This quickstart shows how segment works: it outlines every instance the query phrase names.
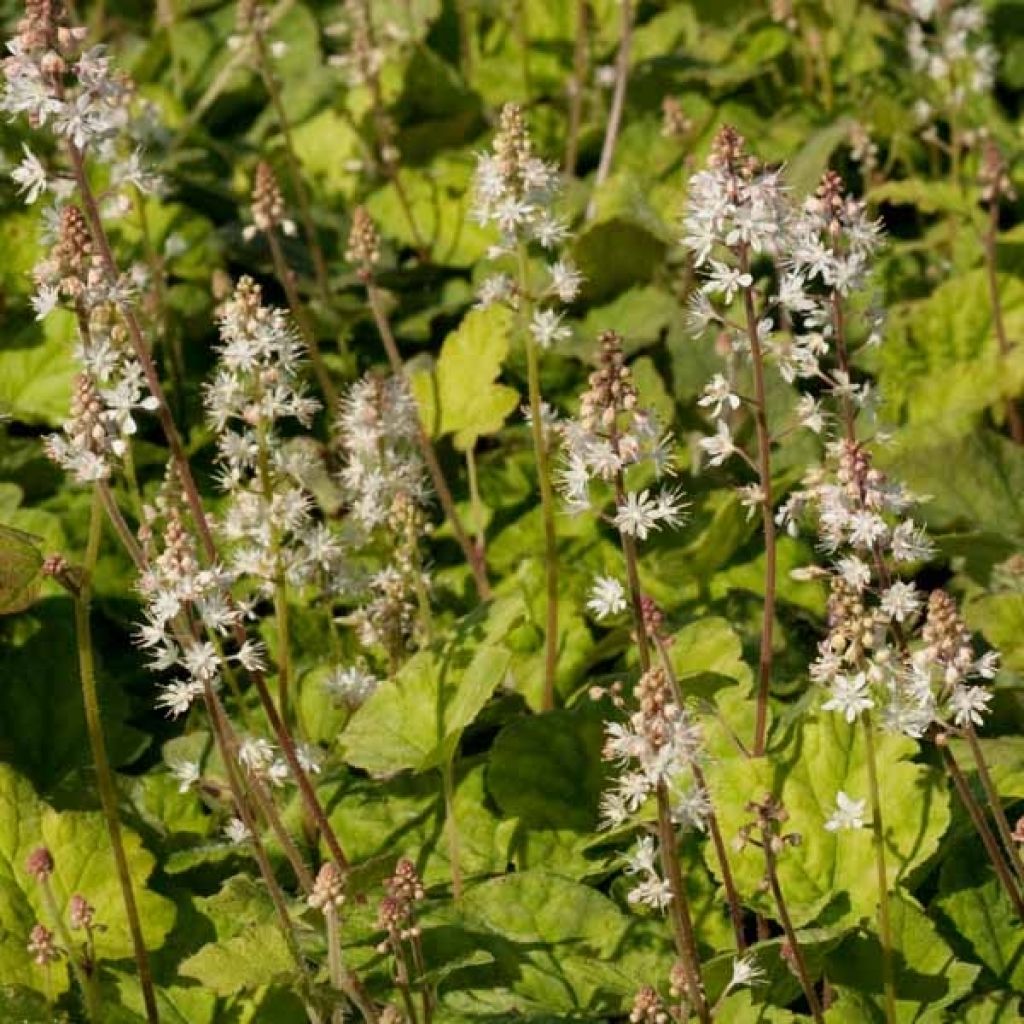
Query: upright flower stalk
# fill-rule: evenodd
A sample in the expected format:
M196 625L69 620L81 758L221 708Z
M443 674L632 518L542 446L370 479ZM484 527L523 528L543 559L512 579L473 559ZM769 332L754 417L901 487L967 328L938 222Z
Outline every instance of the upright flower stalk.
M753 821L742 829L736 844L740 849L749 844L758 845L762 850L765 862L765 879L777 911L786 940L783 950L783 956L799 981L816 1024L824 1024L823 1010L783 894L778 873L778 857L789 847L799 845L802 837L797 833L783 833L782 827L789 817L785 809L772 795L766 795L761 801L750 801L746 809L755 816Z
M692 304L691 317L694 328L701 333L712 323L725 332L734 348L749 359L753 377L754 395L741 400L750 408L756 432L756 451L753 461L735 444L728 416L742 403L732 382L718 374L708 386L700 404L711 407L717 423L717 434L700 442L713 466L722 464L730 455L740 453L756 472L756 483L743 488L743 501L751 509L760 509L765 550L764 599L760 645L753 756L763 756L766 747L769 701L772 677L777 574L777 562L772 463L765 371L767 355L776 353L775 324L771 316L758 314L753 262L759 255L776 256L784 252L789 211L779 172L765 169L746 150L743 137L726 125L716 137L707 168L690 178L683 244L693 253L694 265L707 276ZM797 353L780 360L780 370L791 379L798 370ZM731 319L728 310L738 295L741 309L739 321ZM725 306L722 312L712 304L711 296L719 297Z
M123 152L124 127L133 90L127 78L115 69L101 48L83 50L84 30L64 25L57 5L47 0L30 0L3 69L5 84L0 109L27 117L34 127L51 131L66 154L71 174L50 173L34 160L35 193L52 192L57 201L51 220L59 225L53 251L36 269L37 292L32 302L41 320L63 301L78 313L84 353L96 353L94 364L83 354L89 413L100 421L86 433L67 430L49 441L49 453L83 482L107 479L126 451L137 409L155 412L170 449L174 476L186 501L208 568L193 574L189 581L175 580L175 588L199 581L199 593L208 598L206 615L216 606L212 628L232 637L241 653L249 650L239 612L225 592L214 535L136 310L133 278L118 267L88 173L91 160L115 169L115 187L133 186L140 155L133 149L128 164ZM298 756L296 745L275 707L260 668L244 666L253 683L306 806L340 867L346 864L344 854ZM205 643L188 642L186 651L198 661L183 660L187 678L171 685L168 708L198 697L216 664ZM178 615L181 601L190 602L197 595L182 593L173 612L160 605L155 642ZM172 639L162 669L174 666L185 653ZM82 206L63 201L76 190ZM102 325L103 335L89 340Z
M287 264L278 234L290 235L295 233L294 223L288 218L282 193L273 169L266 161L260 161L255 171L251 207L253 224L245 231L247 238L258 232L263 235L270 250L275 275L285 292L290 310L302 334L329 415L333 416L338 402L338 394L319 347L314 323L298 291L294 273Z
M665 668L652 662L648 623L640 585L636 541L645 539L652 531L681 524L685 503L679 490L665 485L654 497L649 490L626 491L626 470L661 474L671 468L671 438L662 432L653 414L639 407L636 389L624 358L620 336L608 331L602 336L598 365L582 398L579 419L560 423L566 461L559 483L570 510L577 514L612 501L615 511L605 517L619 532L628 582L626 591L614 577L598 577L588 606L600 619L625 610L628 598L641 674L635 693L638 706L625 723L613 722L606 727L605 758L622 766L622 773L604 799L604 819L611 826L623 826L652 796L656 806L656 837L645 835L628 863L627 872L641 876L628 899L669 913L688 1004L703 1023L711 1019L703 983L691 911L678 860L676 826L705 830L710 804L706 789L697 779L701 742L699 726L685 710Z
M476 201L475 216L480 224L497 226L501 234L500 242L489 250L494 259L509 261L514 273L501 272L486 279L481 286L479 306L501 303L515 311L524 343L527 363L530 426L538 474L545 545L546 611L543 709L551 709L555 703L558 645L558 558L554 492L551 475L550 411L542 397L540 374L540 353L571 334L557 306L571 303L577 296L583 279L571 261L563 257L545 265L546 281L534 281L531 266L531 248L554 254L568 236L567 226L553 211L558 189L558 169L535 155L520 106L505 104L491 152L479 155L475 183Z
M632 0L620 0L620 28L619 45L615 65L615 78L610 109L608 113L604 139L593 186L594 192L588 204L586 216L589 221L596 213L596 192L610 175L623 117L630 67L634 13Z
M408 379L393 331L385 309L383 298L374 278L374 268L380 258L380 247L376 227L364 207L356 207L346 257L356 267L359 278L366 288L372 314L393 374L408 391ZM470 537L457 509L432 441L424 425L417 419L417 442L436 494L457 541L471 569L478 595L483 600L489 599L491 594L483 551Z
M282 139L286 165L298 206L300 221L313 264L317 286L322 301L327 304L331 301L330 283L326 261L317 233L310 198L294 142L291 123L284 105L273 65L274 58L284 45L272 42L268 36L271 27L269 11L256 0L238 0L238 42L250 44L257 69L273 107ZM325 390L325 397L330 401L331 396ZM311 349L316 344L307 340Z
M100 711L96 682L90 615L93 580L98 554L104 510L98 483L94 488L87 545L84 562L80 574L51 569L51 574L70 593L74 606L80 677L86 723L102 809L115 864L115 869L128 922L132 945L147 1021L151 1024L157 1024L159 1017L148 952L143 935L131 874L124 848L118 805L119 799L107 751Z
M373 16L372 0L344 0L345 20L336 29L348 35L348 52L331 58L331 63L344 68L350 87L366 87L370 93L373 124L373 154L377 165L391 184L407 225L416 252L423 259L429 258L430 246L421 229L400 173L401 153L398 147L396 126L386 106L380 73L389 54L378 38ZM404 39L402 31L393 24L388 26L392 47Z

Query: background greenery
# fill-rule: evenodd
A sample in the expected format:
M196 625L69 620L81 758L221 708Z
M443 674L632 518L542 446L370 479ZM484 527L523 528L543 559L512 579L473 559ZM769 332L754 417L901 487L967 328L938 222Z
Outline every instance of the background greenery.
M502 313L468 313L491 236L467 219L474 155L488 144L496 110L509 99L525 102L539 150L560 159L576 27L574 3L537 0L479 0L470 72L460 51L456 6L436 0L374 0L374 18L401 26L407 42L388 49L382 78L414 217L428 240L430 260L420 259L394 187L366 166L372 100L326 60L344 45L324 30L342 15L338 4L282 3L272 35L288 45L276 68L331 272L331 304L312 299L322 350L338 383L384 361L344 247L353 204L366 203L386 241L382 278L403 353L439 395L438 438L457 497L469 494L462 452L475 438L496 602L485 619L521 681L517 693L463 692L458 708L427 672L427 692L389 687L349 726L318 685L323 646L316 617L295 608L301 730L333 755L318 784L369 892L398 852L413 856L434 894L448 882L445 828L434 766L461 741L457 801L469 889L458 913L441 897L427 902L425 940L447 1020L621 1018L639 981L662 982L674 957L663 921L627 910L614 838L595 832L602 776L600 719L585 690L613 673L629 641L625 629L602 633L581 613L593 572L618 565L614 537L587 519L559 521L564 604L558 690L566 709L539 717L543 548L528 434L516 409L526 390L522 346ZM798 29L773 21L767 3L639 3L625 118L613 171L571 247L587 281L571 316L574 337L544 359L545 397L572 410L603 328L622 332L643 394L676 428L694 514L681 534L650 542L642 563L644 586L670 616L677 667L735 726L746 721L761 602L760 538L724 474L688 462L704 424L695 400L718 363L711 344L691 340L681 312L693 280L676 238L686 179L721 122L735 123L765 160L785 162L794 193L806 193L829 163L867 196L891 235L879 276L890 315L884 343L859 369L877 381L883 422L894 434L883 461L918 493L941 553L923 576L962 595L970 625L1004 653L994 717L984 742L1004 797L1024 800L1024 557L1024 451L1004 436L1003 402L1024 393L1024 347L1000 361L982 263L977 195L933 166L910 111L918 88L906 65L898 6L839 0L797 4ZM159 111L165 128L149 151L169 187L145 206L152 242L165 258L167 324L160 354L172 404L210 500L212 438L201 417L201 383L212 365L214 278L253 273L283 305L263 244L244 240L252 172L260 157L282 166L280 128L260 80L227 46L236 24L233 4L169 1L76 4ZM178 792L165 760L209 745L201 721L170 722L153 708L153 685L128 639L137 607L129 563L105 540L99 565L94 618L105 729L120 776L130 844L165 1020L190 1024L297 1021L286 952L243 855L223 845L195 796ZM30 606L0 620L0 1020L52 1021L23 941L40 907L22 868L26 851L45 837L67 879L96 903L114 1022L140 1020L124 922L99 814L81 706L70 601L47 583ZM904 892L895 920L902 966L900 1021L1015 1021L1024 985L1024 942L959 808L911 743L893 738L881 746L887 818ZM864 754L842 723L796 716L809 706L805 671L823 624L824 590L787 577L812 554L802 540L782 540L776 711L802 753L781 791L805 844L784 862L784 883L811 957L844 996L829 1013L836 1023L878 1019L878 941L858 924L873 913L870 842L843 844L822 829L833 796ZM40 217L0 178L0 409L0 522L41 537L43 550L81 557L90 499L43 457L40 438L65 418L74 368L72 318L61 313L38 325L28 304ZM1019 153L1024 76L1024 3L986 3L1002 63L985 120L1011 156ZM712 987L729 977L727 923L711 899L716 882L697 851L686 865ZM999 284L1011 339L1024 333L1024 230L1019 203L1005 208L998 243ZM589 199L611 96L589 76L578 162L565 202L578 218ZM767 987L730 997L727 1021L787 1021L796 985L769 943ZM440 529L431 544L441 622L453 624L473 608L472 586L455 544ZM592 68L613 63L619 30L618 4L594 0L588 48ZM738 795L720 811L727 834L742 825L752 766L721 757L715 786ZM352 961L383 985L370 908L346 913ZM157 486L168 457L151 422L135 452L144 486ZM853 122L866 126L879 147L880 172L868 181L850 157ZM782 444L776 463L791 485L817 450L805 438ZM682 139L662 135L662 97L677 97L693 126ZM120 251L146 258L137 215L117 225ZM312 270L302 241L286 240L288 261L308 280ZM1 126L8 168L20 159L21 128ZM754 888L761 872L754 853L736 860L744 888ZM18 5L2 0L0 20L13 25ZM438 728L422 709L444 707ZM788 395L772 396L781 421Z

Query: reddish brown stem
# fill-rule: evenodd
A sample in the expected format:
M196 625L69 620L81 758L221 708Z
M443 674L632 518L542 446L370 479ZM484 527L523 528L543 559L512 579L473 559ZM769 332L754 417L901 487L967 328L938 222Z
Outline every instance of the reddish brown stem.
M949 746L947 737L940 733L935 740L943 759L944 764L983 844L999 880L1019 917L1024 921L1024 899L1002 856L997 842Z
M777 560L771 461L771 441L767 419L767 395L764 373L764 359L759 336L752 287L742 289L747 331L750 346L755 390L754 413L757 442L757 467L762 496L762 518L765 547L764 602L759 661L759 671L753 756L761 756L765 753L769 697L772 677ZM740 270L749 275L749 255L745 248L740 254Z

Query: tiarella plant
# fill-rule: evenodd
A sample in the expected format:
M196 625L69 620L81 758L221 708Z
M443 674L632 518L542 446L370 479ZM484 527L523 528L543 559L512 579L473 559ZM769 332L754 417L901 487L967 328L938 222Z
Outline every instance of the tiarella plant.
M156 5L156 11L30 0L14 16L3 64L0 217L0 646L7 700L0 726L0 1020L36 1022L478 1024L499 1021L994 1023L1020 1016L1024 875L1021 514L1024 295L1018 277L1019 40L1006 4L766 5L389 3Z

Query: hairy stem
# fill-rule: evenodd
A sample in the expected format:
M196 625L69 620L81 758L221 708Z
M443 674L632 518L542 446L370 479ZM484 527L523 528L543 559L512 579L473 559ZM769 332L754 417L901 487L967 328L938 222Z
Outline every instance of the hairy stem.
M542 710L550 710L554 707L558 649L558 559L554 496L550 473L548 443L544 422L538 347L527 325L527 313L529 290L527 254L525 244L520 243L518 252L519 286L524 308L521 315L527 364L531 432L538 474L545 542L546 609L545 648L545 663Z
M882 971L887 1024L896 1024L896 1010L892 936L888 879L885 854L885 839L873 726L869 712L864 711L861 718L864 733L872 820L872 841L875 858L879 905L878 918L880 943L882 947Z
M1020 919L1024 923L1024 898L1018 885L1002 857L997 840L991 831L981 809L970 790L968 783L948 744L948 737L941 733L934 738L942 756L944 765L952 780L959 796L983 844L998 878Z
M289 307L303 337L320 389L325 401L328 422L333 423L338 411L339 397L325 362L317 340L315 327L298 291L294 274L287 264L278 238L274 229L265 232L276 276L285 292Z
M1014 840L1003 807L1002 802L988 768L975 728L969 724L965 732L978 775L1009 862L1020 881L1024 882L1024 867L1017 844Z
M331 298L329 278L324 254L318 239L309 196L294 142L291 125L281 97L281 93L273 71L271 57L262 28L253 30L259 70L276 116L283 141L286 161L298 205L299 215L312 259L318 289L324 304L329 303Z
M775 852L772 845L774 837L769 829L764 829L762 833L763 839L762 845L764 854L768 882L791 954L793 966L816 1024L824 1024L824 1015L790 916L782 891L778 876Z
M147 1022L155 1024L159 1018L148 952L144 939L130 871L124 847L118 808L118 797L106 746L98 697L90 621L92 582L97 560L104 510L104 496L98 486L93 496L86 554L80 586L73 596L81 687L88 736L95 769L101 806L114 858L115 867L129 928Z
M483 553L486 549L486 542L484 522L484 512L479 487L477 464L474 446L470 446L466 452L466 461L473 523L474 541L477 550Z
M596 212L595 196L600 187L609 176L621 126L629 74L629 67L632 42L633 16L633 8L631 0L620 0L621 8L621 17L620 40L616 63L616 76L611 106L609 111L601 154L594 182L593 191L586 212L586 220L592 219Z
M690 1004L694 1009L701 1024L711 1024L711 1012L705 994L691 912L678 861L675 832L671 821L670 802L664 782L659 782L657 791L659 851L662 869L670 885L672 898L669 909L677 952L681 962Z
M768 706L772 679L777 560L771 461L771 441L767 420L767 399L764 370L764 360L759 336L752 287L742 289L747 333L750 346L755 390L754 413L757 442L757 467L762 496L762 521L765 546L764 601L759 660L759 674L753 756L762 756L765 751L767 730ZM749 254L744 248L740 255L740 268L743 273L749 273Z
M744 929L742 908L718 819L710 800L710 793L705 775L699 762L693 760L691 767L695 782L708 797L710 809L707 818L708 828L720 870L736 946L739 952L743 952L747 946ZM664 641L656 636L654 642L660 663L668 678L677 704L682 705L682 691L669 657Z

